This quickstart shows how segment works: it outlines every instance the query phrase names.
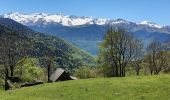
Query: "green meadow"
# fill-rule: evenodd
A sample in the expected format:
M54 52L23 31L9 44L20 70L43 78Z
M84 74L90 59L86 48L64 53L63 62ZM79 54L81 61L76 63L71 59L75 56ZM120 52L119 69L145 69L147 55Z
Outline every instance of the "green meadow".
M68 81L52 83L48 83L40 85L29 87L22 88L13 90L5 91L1 89L0 92L0 100L168 100L170 97L170 75L160 75L158 76L134 76L118 78L97 78L80 80Z

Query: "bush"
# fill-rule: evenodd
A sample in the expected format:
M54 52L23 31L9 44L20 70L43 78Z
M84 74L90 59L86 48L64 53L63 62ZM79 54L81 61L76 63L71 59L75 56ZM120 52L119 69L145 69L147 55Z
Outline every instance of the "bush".
M75 70L74 75L75 76L78 78L84 79L89 78L94 78L99 77L98 70L97 68L93 68L85 66L81 67L79 67L79 68Z
M42 68L39 66L39 62L38 59L34 58L27 58L22 64L17 66L15 71L15 75L21 78L22 78L23 81L27 82L31 82L35 80L44 80L45 78L44 72L44 68Z

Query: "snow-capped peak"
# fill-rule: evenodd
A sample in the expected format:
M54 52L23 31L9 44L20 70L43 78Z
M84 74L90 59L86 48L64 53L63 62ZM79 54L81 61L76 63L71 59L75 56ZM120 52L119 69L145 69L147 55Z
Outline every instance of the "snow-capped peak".
M132 23L138 25L143 25L154 28L161 28L164 26L161 26L152 22L148 21L143 21L139 23L135 23L124 20L123 19L111 20L100 18L87 17L85 16L80 17L72 15L71 16L59 14L52 14L54 15L44 13L40 13L26 14L22 14L18 12L12 12L14 13L10 13L2 15L1 16L5 18L9 18L14 20L20 23L28 26L35 25L43 24L46 25L53 23L53 24L57 23L55 24L60 24L64 26L73 26L89 24L95 24L99 25L112 24L130 24Z
M82 16L84 17L79 17L72 15L70 16L58 14L52 15L47 14L43 13L36 13L28 15L26 14L21 14L17 12L13 13L11 13L5 14L2 16L5 18L9 18L21 23L25 25L34 25L41 22L41 20L43 24L54 23L58 23L64 26L74 26L78 25L91 24L96 24L101 25L105 24L107 20L105 19L96 19L92 17L88 17Z
M147 21L143 21L137 24L141 25L145 25L155 28L160 28L164 27L153 22Z

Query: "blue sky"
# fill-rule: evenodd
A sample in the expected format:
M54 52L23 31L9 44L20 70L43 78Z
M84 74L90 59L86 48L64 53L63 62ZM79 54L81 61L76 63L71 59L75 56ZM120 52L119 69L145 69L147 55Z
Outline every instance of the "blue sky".
M145 20L147 20L155 22L159 24L163 24L170 25L170 0L0 0L0 14L12 12L18 12L28 14L38 12L42 12L50 14L56 14L60 13L66 15L88 16L90 16L98 18L102 18L113 19L122 18L129 21L139 22Z

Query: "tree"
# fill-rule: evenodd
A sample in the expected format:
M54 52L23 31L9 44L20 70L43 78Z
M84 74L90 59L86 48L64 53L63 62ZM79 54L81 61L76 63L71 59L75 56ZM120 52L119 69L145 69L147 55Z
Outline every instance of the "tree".
M137 39L135 40L133 41L135 41L134 48L134 56L132 64L136 72L136 75L140 75L139 74L141 67L140 63L141 65L143 57L144 56L143 53L142 49L143 51L143 45L142 41L141 41Z
M55 57L55 52L52 46L51 48L49 47L45 47L44 51L43 49L43 54L41 59L40 57L40 63L41 61L42 65L45 65L45 67L47 70L47 82L50 82L50 78L52 70L52 64L54 63Z
M139 43L135 41L138 40L130 33L124 30L125 29L117 28L110 28L106 33L106 34L102 43L100 46L99 63L103 66L108 70L109 70L107 74L110 76L115 76L124 77L125 75L125 70L126 66L130 63L135 56L134 57L135 51L135 46L139 45L137 44Z
M33 58L29 57L25 60L24 61L24 62L19 65L18 64L15 70L15 73L14 74L18 76L22 79L22 82L33 82L37 80L42 80L42 82L45 78L45 77L44 73L45 69L41 67L39 63L39 59L37 58ZM21 73L21 65L22 67L22 75L20 75Z
M26 53L27 55L27 50L29 47L30 39L23 34L18 33L18 32L4 26L0 26L0 53L1 51L0 56L0 60L3 65L5 70L4 69L5 73L5 90L9 89L8 88L7 83L7 79L8 81L9 77L13 77L14 76L14 72L15 68L17 65L18 64L23 60L23 58L27 56Z
M49 52L45 54L45 58L47 63L47 68L48 78L48 82L50 82L51 70L51 66L53 62L54 59L52 54L54 54L50 51L47 51Z
M167 68L167 63L168 65L167 58L167 47L168 46L164 45L158 41L153 41L148 45L147 49L148 53L147 54L147 61L146 61L149 65L149 67L151 75L153 74L156 75L163 70Z

